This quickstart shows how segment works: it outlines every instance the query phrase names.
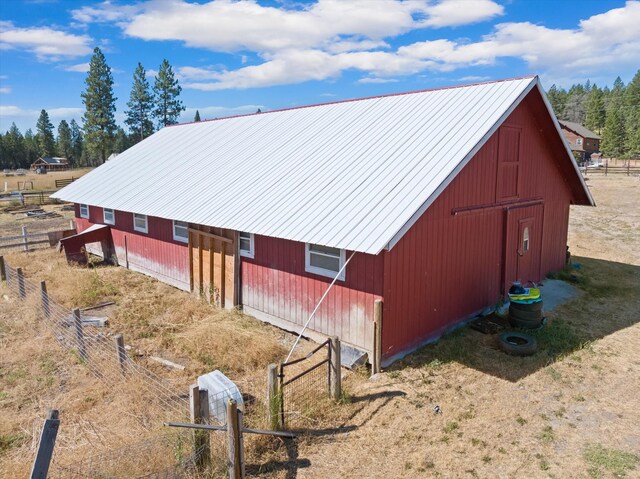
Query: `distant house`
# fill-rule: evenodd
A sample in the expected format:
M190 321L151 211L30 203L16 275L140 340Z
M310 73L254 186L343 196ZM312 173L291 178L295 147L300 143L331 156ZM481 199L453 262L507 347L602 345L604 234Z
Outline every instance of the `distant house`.
M589 130L585 127L577 123L560 120L559 121L562 131L569 144L570 148L574 153L578 153L579 161L588 161L593 153L599 152L600 148L600 143L601 137Z
M43 168L49 171L58 171L67 170L71 167L67 158L59 157L47 157L40 157L31 165L31 169L35 170L39 168Z
M67 257L83 261L84 250L98 252L122 265L204 297L224 308L238 307L257 318L319 340L337 334L344 343L368 352L387 364L496 303L516 280L536 282L565 266L570 205L594 205L591 195L564 139L537 77L524 78L343 101L166 127L51 196L76 204L76 223L80 234L62 240ZM377 316L382 317L380 331L373 326Z

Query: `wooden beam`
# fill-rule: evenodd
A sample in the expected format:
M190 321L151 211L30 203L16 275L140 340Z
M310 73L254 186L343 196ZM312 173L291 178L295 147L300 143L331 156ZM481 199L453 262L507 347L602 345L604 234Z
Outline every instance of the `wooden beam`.
M226 285L225 268L226 264L226 260L225 247L226 243L222 242L221 245L221 249L220 256L221 260L220 273L221 278L220 287L220 307L225 308Z
M214 291L214 269L215 239L213 238L208 238L209 244L209 302L210 304L215 302Z
M198 236L198 274L199 294L202 295L203 293L203 237L200 232Z
M189 232L192 233L192 232L201 235L219 240L224 242L231 243L234 241L230 239L222 236L202 231L195 229L189 228Z
M193 267L193 242L192 240L193 236L192 231L190 228L188 231L188 240L189 258L189 262L190 284L190 290L192 293L194 288Z

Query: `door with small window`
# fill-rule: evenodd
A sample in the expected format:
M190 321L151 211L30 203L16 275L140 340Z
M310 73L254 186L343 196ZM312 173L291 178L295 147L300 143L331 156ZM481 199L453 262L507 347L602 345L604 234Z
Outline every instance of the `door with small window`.
M536 282L540 280L540 265L542 249L542 229L544 209L542 204L515 208L504 212L507 216L504 251L505 255L504 265L505 291L507 291L512 283L517 280L523 283Z

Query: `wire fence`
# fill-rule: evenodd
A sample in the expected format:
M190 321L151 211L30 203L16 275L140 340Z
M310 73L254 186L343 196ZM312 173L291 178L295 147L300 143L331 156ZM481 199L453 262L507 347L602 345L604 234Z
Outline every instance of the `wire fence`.
M192 470L203 450L193 450L193 433L187 430L168 435L163 429L159 435L158 426L166 421L189 422L190 403L187 390L159 376L136 362L116 340L117 335L108 332L92 323L84 323L82 313L78 310L71 310L54 302L44 290L5 262L6 284L10 290L24 301L25 308L32 308L59 345L77 358L93 376L112 390L136 398L135 405L145 405L132 412L139 418L138 422L149 431L149 437L128 443L124 447L102 451L76 462L63 462L55 455L50 477L160 478L191 477ZM222 433L212 433L210 437L211 464L209 468L212 474L222 474L226 455L226 436ZM231 395L231 391L221 391L210 397L211 417L203 419L204 423L222 425L222 413L221 409ZM255 418L260 408L252 413Z
M318 415L329 402L329 397L331 366L330 341L327 340L302 358L281 364L279 377L281 394L280 411L282 423L289 428L303 428L312 426L318 419Z

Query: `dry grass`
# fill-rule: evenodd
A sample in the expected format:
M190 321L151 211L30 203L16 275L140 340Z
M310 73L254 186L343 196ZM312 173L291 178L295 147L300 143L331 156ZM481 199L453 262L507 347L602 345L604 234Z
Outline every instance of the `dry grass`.
M79 168L66 171L50 172L43 175L30 171L25 176L6 176L4 173L0 178L2 181L2 191L4 191L4 185L6 181L8 191L29 190L39 191L43 190L46 191L55 190L55 179L61 179L78 178L92 170L94 168ZM24 182L33 184L28 184L26 188L23 186Z

